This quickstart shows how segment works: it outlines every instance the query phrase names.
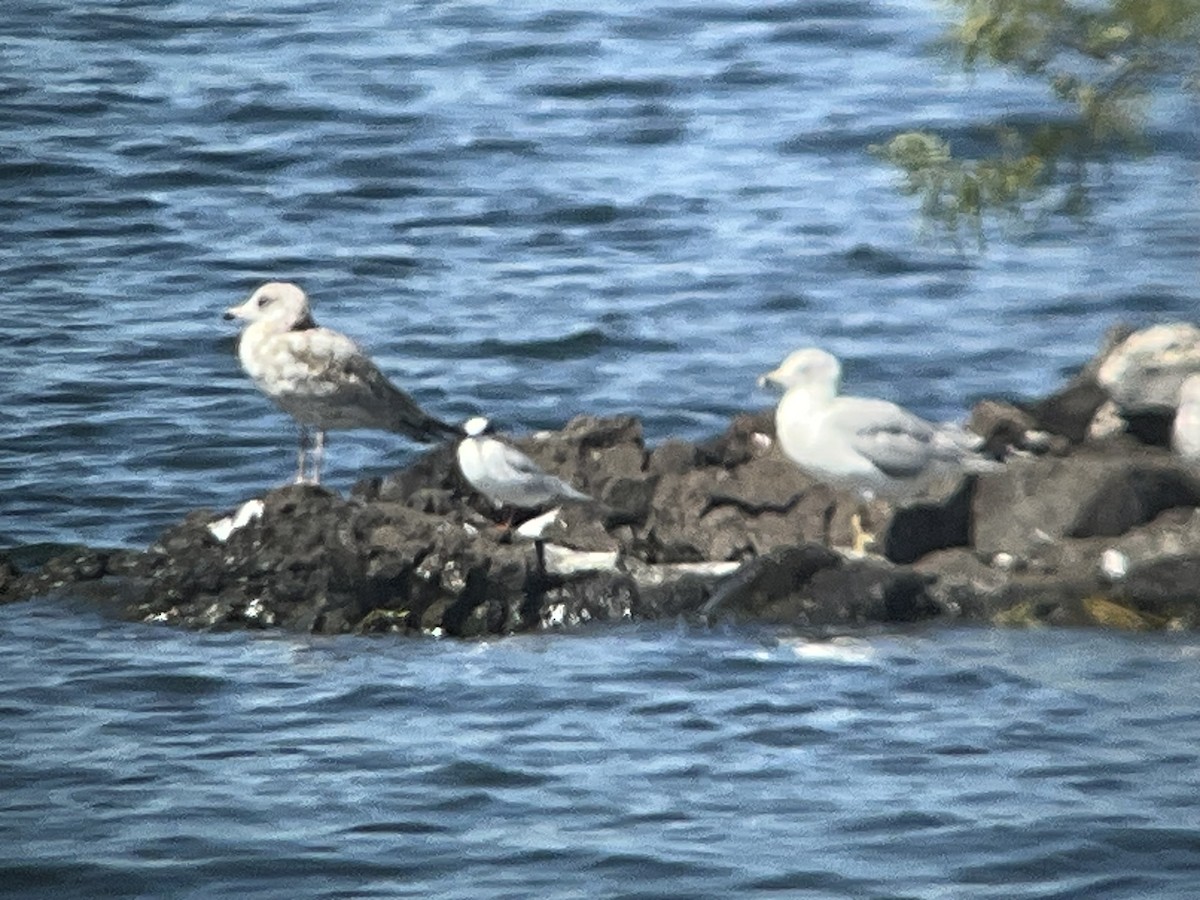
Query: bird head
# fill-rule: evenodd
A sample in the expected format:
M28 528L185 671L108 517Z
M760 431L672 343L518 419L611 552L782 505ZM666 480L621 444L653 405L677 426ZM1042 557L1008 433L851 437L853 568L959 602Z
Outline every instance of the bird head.
M462 431L469 437L479 437L492 431L491 422L485 417L478 416L467 419L462 425Z
M818 348L809 347L794 351L775 369L760 376L758 380L759 387L773 386L787 390L798 385L830 387L835 393L841 380L841 367L839 361L831 354Z
M314 327L306 294L298 285L288 282L268 282L255 290L245 302L225 310L224 319L240 319L250 323L262 321L277 323L281 330L299 330Z

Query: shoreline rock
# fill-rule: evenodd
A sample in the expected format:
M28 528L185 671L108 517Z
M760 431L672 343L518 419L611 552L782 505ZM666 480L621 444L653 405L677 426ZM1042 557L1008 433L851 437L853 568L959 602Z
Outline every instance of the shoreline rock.
M514 441L540 465L591 494L597 502L570 504L514 533L496 526L490 505L472 493L456 470L453 445L438 447L385 477L360 481L346 497L316 486L275 489L224 514L197 509L143 551L70 548L25 571L0 555L0 603L62 593L100 602L123 618L200 628L275 628L318 633L429 633L469 637L638 619L735 620L820 629L935 621L1189 629L1200 628L1200 470L1166 450L1162 383L1141 375L1154 364L1138 356L1137 376L1154 394L1153 404L1137 405L1136 384L1102 387L1097 375L1134 369L1104 363L1115 348L1146 345L1116 331L1105 350L1056 396L1023 407L985 399L971 418L992 451L1010 455L1003 471L940 483L902 509L873 501L866 510L883 555L853 558L828 548L850 544L850 520L863 504L804 475L775 447L771 411L738 416L723 434L696 444L674 439L647 449L636 417L576 417L560 431ZM1096 428L1115 392L1126 417ZM1154 428L1126 411L1159 416ZM537 525L537 541L520 535Z

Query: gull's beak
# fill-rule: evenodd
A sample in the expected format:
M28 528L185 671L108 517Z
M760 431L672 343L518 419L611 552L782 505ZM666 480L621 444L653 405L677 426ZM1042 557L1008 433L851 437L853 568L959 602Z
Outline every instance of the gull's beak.
M769 388L778 386L778 382L776 380L778 370L773 370L763 374L757 380L757 384L759 388Z
M245 304L241 304L229 308L224 312L223 317L226 320L230 320L244 318Z

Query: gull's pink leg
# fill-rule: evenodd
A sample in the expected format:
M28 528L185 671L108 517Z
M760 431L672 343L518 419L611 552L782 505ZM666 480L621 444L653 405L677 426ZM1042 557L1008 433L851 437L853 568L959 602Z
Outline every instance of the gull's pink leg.
M317 430L316 435L316 440L313 455L314 464L312 484L319 485L325 445L325 432L322 430Z
M295 484L302 484L306 482L305 473L305 469L308 445L308 430L306 426L300 424L299 429L299 444L297 468L297 472L294 481Z

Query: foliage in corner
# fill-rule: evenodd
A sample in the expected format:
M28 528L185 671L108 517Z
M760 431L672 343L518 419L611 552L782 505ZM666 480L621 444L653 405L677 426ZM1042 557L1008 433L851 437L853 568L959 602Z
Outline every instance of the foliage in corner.
M907 132L869 149L902 172L904 190L920 198L923 216L957 235L967 226L981 236L984 215L995 210L1016 213L1056 181L1066 165L1069 176L1064 211L1077 212L1085 206L1084 177L1088 163L1117 148L1141 148L1145 105L1156 79L1195 64L1200 38L1200 0L949 0L958 13L948 38L968 70L989 63L1044 81L1065 110L1062 119L1030 125L994 127L994 152L976 159L957 158L948 142L929 132Z

